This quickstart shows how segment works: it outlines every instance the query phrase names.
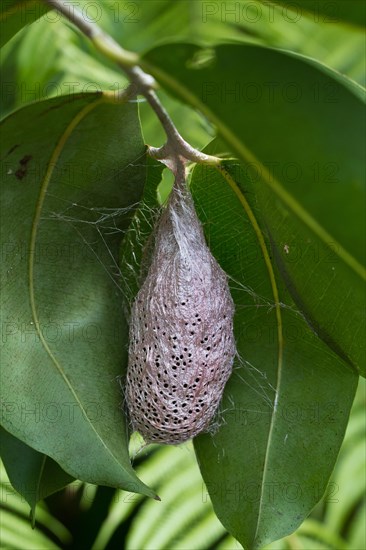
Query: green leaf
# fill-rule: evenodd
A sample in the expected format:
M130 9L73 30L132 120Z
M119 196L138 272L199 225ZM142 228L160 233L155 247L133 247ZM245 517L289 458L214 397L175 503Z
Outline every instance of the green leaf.
M122 492L117 491L110 508L110 513L101 526L98 536L94 542L92 550L97 550L115 545L129 550L139 548L147 549L168 548L172 550L184 550L192 548L216 548L218 541L227 534L214 513L210 499L202 480L195 456L192 444L188 443L178 447L151 445L143 449L139 448L136 469L140 477L148 484L154 484L162 498L161 502L157 503L140 495L125 496Z
M27 541L28 548L33 548L49 550L59 548L64 548L71 544L72 538L70 533L66 527L50 514L45 506L37 505L37 520L34 526L31 526L29 520L29 507L24 498L17 493L11 485L6 472L2 463L0 462L0 486L2 497L1 508L1 542L3 548L24 548L24 541Z
M302 542L302 547L305 550L320 550L323 548L326 550L330 548L337 548L337 550L348 550L349 547L345 540L338 534L333 532L327 525L315 520L307 519L301 527L298 534L300 539Z
M289 50L317 59L341 73L347 75L361 84L365 85L365 63L364 28L351 25L341 25L336 22L340 18L331 18L317 12L311 13L303 9L304 4L295 3L288 9L281 4L267 3L261 6L247 0L235 3L235 7L230 14L223 4L210 5L205 3L203 9L204 14L215 12L212 16L207 14L205 18L211 20L214 16L217 21L224 19L226 28L230 28L231 33L230 41L248 42L249 38L257 43L273 47ZM228 37L223 41L228 42Z
M324 493L342 441L357 383L357 377L313 332L293 302L270 254L268 229L256 202L254 187L236 162L227 162L224 169L215 170L197 166L192 175L191 187L211 250L229 276L235 307L235 335L239 357L225 391L216 433L202 435L195 439L195 447L200 467L217 515L227 529L246 548L257 548L293 532L302 522Z
M2 46L14 35L25 26L35 21L51 9L43 0L3 0L0 9L0 47Z
M78 96L63 97L34 104L14 113L3 121L1 196L2 243L3 259L1 267L2 296L2 393L4 406L2 423L5 429L32 448L52 458L71 476L93 483L114 486L154 496L153 492L138 480L131 466L128 453L127 429L117 377L122 374L126 366L128 332L123 313L121 292L116 277L118 270L118 251L123 230L127 227L134 207L141 196L145 178L145 149L141 136L135 103L113 103L108 94L83 94Z
M61 469L58 464L48 457L36 451L22 442L0 427L1 441L1 457L12 485L20 495L22 495L31 507L33 519L35 516L35 509L37 502L58 491L73 481L73 478Z
M274 3L283 5L286 10L294 11L296 15L295 22L303 13L310 12L316 21L321 21L325 23L344 22L364 27L366 23L366 6L364 2L359 0L334 0L330 1L324 0L299 0L295 3L291 1L283 0L274 0Z
M87 37L82 35L72 26L65 23L65 17L58 16L56 12L52 13L24 29L2 49L1 62L1 69L4 81L1 113L9 112L33 101L74 93L91 92L116 89L121 90L125 87L127 80L117 68L113 70L97 59L95 49Z
M315 61L293 54L251 45L223 45L212 50L210 58L201 63L202 51L198 46L183 44L170 44L155 49L145 55L144 65L164 86L185 102L201 110L215 125L231 151L244 161L248 179L254 182L253 190L270 232L272 250L287 286L299 308L322 339L347 362L360 372L365 373L365 348L364 283L366 278L364 217L365 191L363 167L365 143L363 118L364 108L364 93L360 87Z
M365 403L365 379L360 379L358 391L356 396L342 449L332 476L329 494L325 500L324 522L334 530L342 534L351 544L354 532L357 537L358 523L362 526L365 522L365 513L366 503L365 499L366 487L365 456L366 430ZM353 544L352 548L365 547L365 530L359 529L359 533L363 538L357 544ZM361 510L359 522L356 518Z
M168 446L158 448L153 456L148 459L139 469L139 474L144 479L154 479L158 484L158 488L162 501L158 506L150 499L144 501L138 509L137 514L128 534L126 542L126 548L142 548L146 550L154 550L158 548L168 548L173 550L193 548L207 548L214 544L225 532L212 511L212 507L200 475L191 445L178 447ZM119 502L116 507L123 508ZM161 468L162 463L165 467Z
M24 548L24 544L26 539L29 548L37 548L37 550L60 550L61 547L56 544L53 540L40 530L32 531L27 518L21 517L7 510L2 510L2 542L3 548Z

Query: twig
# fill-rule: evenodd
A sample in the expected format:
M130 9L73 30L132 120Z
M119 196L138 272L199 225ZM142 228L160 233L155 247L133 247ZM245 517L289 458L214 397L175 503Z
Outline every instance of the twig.
M111 37L105 33L97 24L85 20L80 12L76 9L74 5L67 4L60 0L45 0L51 7L57 10L82 31L93 43L97 49L119 64L123 67L129 67L134 65L138 62L139 57L136 53L125 50Z
M139 94L145 97L158 117L166 133L167 141L162 147L149 147L148 151L151 156L163 162L173 170L177 163L188 161L213 165L217 165L221 162L220 158L205 154L194 148L183 139L159 99L154 90L157 86L155 79L139 67L139 58L138 54L124 49L111 37L102 30L97 24L85 20L82 15L75 7L65 3L61 0L43 0L61 13L92 41L95 47L107 57L117 63L127 75L131 83L130 88L135 95Z

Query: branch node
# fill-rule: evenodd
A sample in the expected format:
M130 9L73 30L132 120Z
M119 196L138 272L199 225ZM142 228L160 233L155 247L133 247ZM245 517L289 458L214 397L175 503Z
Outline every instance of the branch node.
M105 33L97 24L85 20L80 12L76 8L72 9L62 0L45 0L52 8L56 9L70 21L94 43L95 47L110 59L118 63L127 75L131 83L126 96L130 97L139 94L145 97L158 117L165 131L167 138L166 144L159 148L149 147L148 151L151 156L163 162L170 168L187 161L212 165L217 165L221 162L220 158L205 154L194 148L183 139L154 91L159 86L153 76L147 73L138 65L139 61L138 54L125 50L110 36Z

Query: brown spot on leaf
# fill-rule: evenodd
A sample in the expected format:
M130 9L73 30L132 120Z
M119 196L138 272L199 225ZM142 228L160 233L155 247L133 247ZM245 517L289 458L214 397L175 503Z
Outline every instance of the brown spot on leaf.
M10 148L6 154L6 156L10 155L18 146L19 148L19 144L16 144L14 145Z
M32 155L26 155L19 161L22 166L26 166L31 159L33 158Z
M25 176L26 174L26 170L21 168L19 169L15 172L15 176L16 176L18 180L22 180Z
M19 181L20 180L21 180L26 176L27 172L27 166L30 160L33 158L32 155L25 155L19 162L20 166L16 172L15 171L15 175Z

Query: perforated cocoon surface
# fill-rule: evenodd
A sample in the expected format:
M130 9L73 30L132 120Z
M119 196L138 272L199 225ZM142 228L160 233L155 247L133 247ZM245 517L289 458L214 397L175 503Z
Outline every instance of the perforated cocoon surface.
M201 225L196 214L192 198L185 182L176 180L169 202L158 223L154 251L148 273L132 307L130 331L129 361L126 385L126 399L133 430L140 432L146 442L156 442L168 444L179 444L208 429L222 397L225 385L231 373L235 350L232 320L234 309L225 274L213 257L206 244Z

